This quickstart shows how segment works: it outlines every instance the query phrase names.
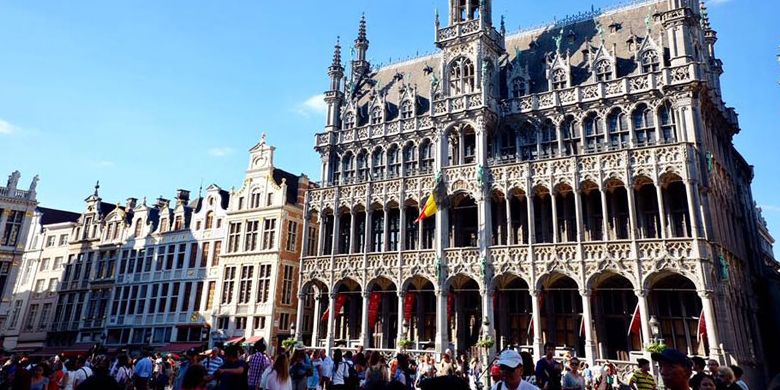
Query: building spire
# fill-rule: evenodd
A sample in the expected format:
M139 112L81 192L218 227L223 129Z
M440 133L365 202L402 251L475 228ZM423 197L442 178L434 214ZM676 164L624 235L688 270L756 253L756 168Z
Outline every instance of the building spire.
M96 197L100 196L99 195L99 189L100 187L99 180L97 180L95 185L94 187L94 191L93 195Z
M365 14L362 14L360 19L358 36L354 43L354 48L355 56L352 61L352 70L353 82L355 82L361 77L369 72L370 65L366 59L367 57L367 52L369 45L369 40L367 39Z
M709 21L707 8L704 2L705 1L700 1L700 12L701 18L700 20L702 29L706 31L711 29L710 23Z
M331 66L332 68L341 67L341 51L340 40L340 36L337 36L337 40L334 49L332 64Z
M368 42L366 36L366 22L365 13L362 13L360 22L359 27L359 32L357 40L357 42Z

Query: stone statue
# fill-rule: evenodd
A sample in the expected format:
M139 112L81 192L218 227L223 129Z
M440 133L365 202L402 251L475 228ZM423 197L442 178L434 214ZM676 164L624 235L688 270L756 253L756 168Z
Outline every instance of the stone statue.
M436 271L436 275L438 280L442 280L441 279L443 275L443 264L441 260L441 258L437 257L435 265Z
M481 273L483 277L486 277L487 275L488 269L488 265L487 258L483 256L481 259L480 266Z
M31 183L29 190L29 192L35 192L37 187L37 184L39 180L39 176L37 175L35 175Z
M556 46L556 52L559 53L560 53L562 39L563 39L564 32L564 28L561 28L558 35L555 36L554 39Z
M18 184L18 182L21 176L20 172L18 170L14 170L11 175L9 175L6 187L10 189L16 189Z
M605 41L604 33L604 29L600 21L596 18L594 18L594 22L596 30L596 32L600 39L602 43Z

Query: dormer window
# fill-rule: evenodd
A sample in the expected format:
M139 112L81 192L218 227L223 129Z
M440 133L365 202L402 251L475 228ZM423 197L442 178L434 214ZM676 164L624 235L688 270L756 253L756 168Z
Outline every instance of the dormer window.
M527 85L525 79L521 78L522 77L518 77L513 80L512 85L512 93L513 97L517 98L523 96L527 94Z
M411 100L406 100L401 103L401 107L400 114L402 119L409 119L413 117L414 115L414 105Z
M166 218L162 218L160 221L160 232L163 233L168 231L168 219Z
M608 81L612 79L612 65L609 60L604 59L599 61L596 65L596 75L597 81L601 82Z
M183 228L183 219L181 215L175 217L174 226L174 231L182 230Z
M655 72L659 71L660 65L658 54L655 50L647 50L642 53L641 58L641 64L642 72L645 73Z
M373 107L370 113L370 120L372 125L377 125L382 123L382 108L378 106L374 106L376 107Z
M205 220L205 229L211 229L213 226L214 216L214 212L212 211L208 211L210 212L207 212Z
M452 62L450 65L450 70L449 74L450 78L450 94L455 95L471 93L474 89L475 82L474 67L473 63L468 59L464 57L460 57Z
M355 115L351 112L349 112L344 115L343 122L343 128L346 129L351 129L355 127Z
M566 72L562 69L555 69L552 74L552 85L554 90L566 89L567 85L567 79Z
M140 237L142 233L143 224L141 223L143 222L141 218L138 218L137 220L136 218L134 236L136 237Z

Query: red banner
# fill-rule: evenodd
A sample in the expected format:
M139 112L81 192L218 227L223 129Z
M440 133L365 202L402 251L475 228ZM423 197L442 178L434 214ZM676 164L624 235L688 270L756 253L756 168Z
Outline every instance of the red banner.
M335 301L335 313L339 313L341 310L345 302L347 297L345 293L337 293ZM327 320L329 315L329 307L323 314L321 318L321 322Z
M380 292L371 292L369 297L368 310L368 316L369 330L373 329L377 320L378 315L378 311L381 303L382 295Z
M416 296L415 292L408 291L404 297L404 318L409 324L411 317L412 311L414 307Z

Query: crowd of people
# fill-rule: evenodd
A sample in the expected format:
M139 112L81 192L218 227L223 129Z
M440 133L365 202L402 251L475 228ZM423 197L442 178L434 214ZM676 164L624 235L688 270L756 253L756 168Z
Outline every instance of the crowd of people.
M437 360L433 354L398 353L391 357L376 351L334 349L329 356L325 350L307 350L301 347L280 351L272 357L268 354L265 340L260 340L247 350L237 345L228 345L224 349L216 347L202 353L192 348L181 355L142 353L134 358L123 352L110 359L101 353L72 359L55 356L50 359L34 361L27 357L13 356L4 363L0 372L0 389L37 390L289 390L355 390L414 389L481 390L486 382L491 384L491 390L652 390L660 387L651 373L651 361L638 358L636 371L621 375L612 362L592 367L567 353L560 357L555 356L556 350L553 344L545 344L545 355L535 363L530 353L509 349L501 351L486 369L478 356L454 355L449 349ZM664 387L673 390L748 390L741 368L720 366L717 361L688 356L673 349L668 349L661 353L652 353L652 359L658 363Z

